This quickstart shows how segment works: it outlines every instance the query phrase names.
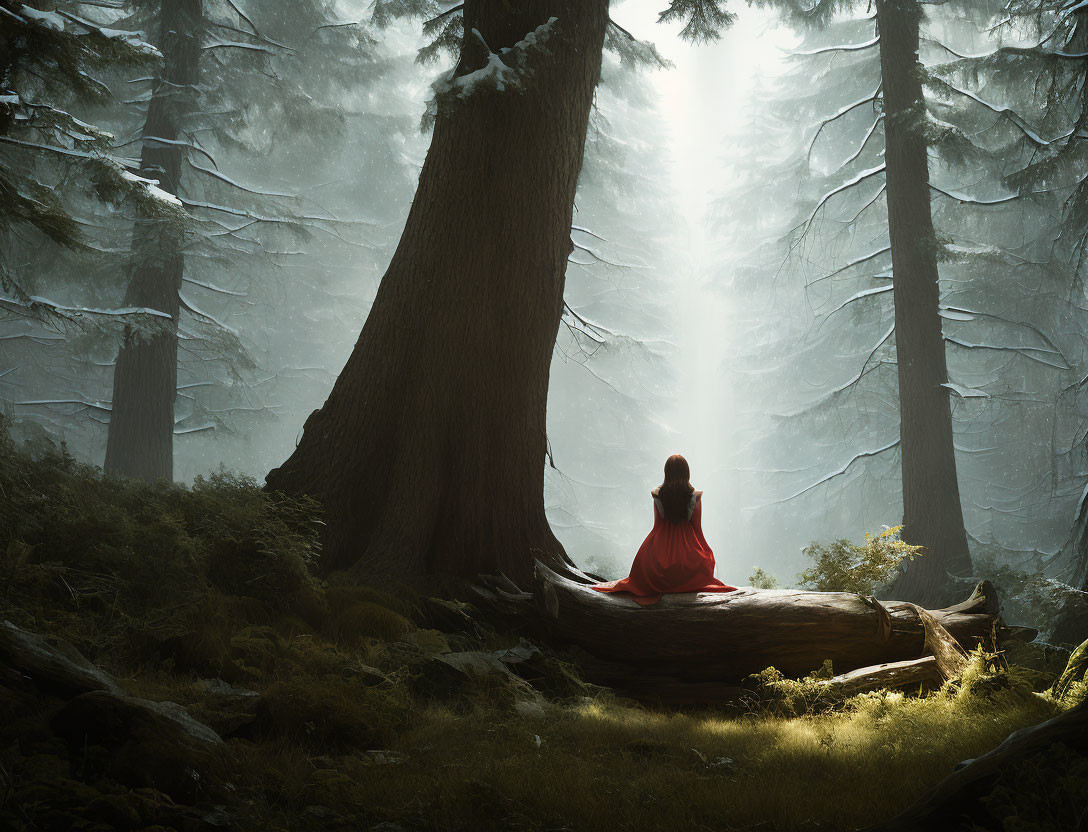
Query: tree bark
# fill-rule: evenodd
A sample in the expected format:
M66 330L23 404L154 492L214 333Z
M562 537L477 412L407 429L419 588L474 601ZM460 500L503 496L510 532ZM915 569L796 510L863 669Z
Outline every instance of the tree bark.
M327 513L322 565L328 570L349 568L372 583L421 582L436 574L464 576L500 570L516 579L531 580L534 556L561 570L567 558L546 522L543 500L546 405L550 359L563 308L563 290L573 205L607 21L607 0L465 0L465 37L455 79L484 68L491 52L510 47L553 17L557 19L541 49L522 48L528 70L519 89L478 86L466 96L438 95L434 133L407 224L358 341L325 404L307 419L302 439L290 458L266 477L269 489L317 496Z
M125 297L125 305L155 309L170 315L170 322L151 334L126 330L115 366L112 405L104 467L106 473L150 480L173 478L173 443L177 372L177 326L180 309L180 290L184 266L183 231L174 224L146 217L138 219L133 238L134 269ZM149 103L141 155L141 176L159 181L159 187L171 194L178 194L185 149L182 144L167 144L180 139L199 79L202 24L202 0L163 0L160 13L159 47L164 57L163 74L158 80Z
M860 668L827 680L826 685L844 699L865 692L878 689L892 689L930 683L939 683L943 678L936 657L931 655L915 659L886 663L870 667Z
M899 385L904 541L925 547L924 556L910 562L892 589L897 596L931 607L949 602L948 575L969 576L971 565L959 494L950 409L945 350L939 308L938 247L932 221L926 139L924 135L925 111L918 54L921 6L917 0L876 0L885 118L888 219L892 254L895 337Z
M684 685L707 686L740 683L749 675L771 666L794 678L818 670L827 658L838 673L880 664L908 661L932 652L942 674L956 673L961 648L972 648L991 636L998 614L997 592L989 581L979 583L970 599L942 610L921 610L910 602L880 601L850 593L743 589L727 594L667 594L656 604L645 608L619 595L604 594L556 574L539 564L533 595L545 616L551 638L575 646L590 659L582 662L592 682L632 689L634 680L646 673ZM487 591L524 604L517 596L491 587Z

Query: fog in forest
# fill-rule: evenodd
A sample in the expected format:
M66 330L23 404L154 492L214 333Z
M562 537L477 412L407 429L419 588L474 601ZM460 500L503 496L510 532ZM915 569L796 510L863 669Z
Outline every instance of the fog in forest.
M830 49L871 38L872 20L864 7L837 13L824 28L804 28L774 9L736 5L737 20L716 42L686 43L679 23L658 24L659 0L613 3L612 18L637 39L651 40L671 67L639 66L606 51L579 184L562 316L550 377L545 495L548 520L577 565L608 578L622 577L653 520L650 496L669 453L684 453L705 496L705 526L721 580L745 585L757 565L790 587L806 564L801 549L813 541L853 539L902 522L895 344L886 336L892 321L886 205L875 169L883 154L874 96L880 65L871 53ZM403 228L431 136L425 123L433 81L454 63L446 52L420 64L416 52L432 43L415 20L391 19L382 28L328 28L316 17L301 22L316 34L296 45L291 66L238 66L227 29L214 33L212 72L221 74L204 106L226 118L194 118L182 184L187 209L200 219L188 234L180 317L173 477L186 483L222 466L260 480L290 454L310 413L322 405L354 345ZM1012 101L1026 114L1044 108L1021 79L953 66L953 58L1032 41L1028 23L987 34L970 13L929 6L921 58L950 86L970 87L970 96L930 93L933 124L947 128L930 149L949 385L963 514L973 557L1073 583L1078 577L1077 523L1086 482L1083 381L1088 363L1083 283L1047 261L1061 218L1046 197L1009 201L1008 177L1025 158L1024 128L999 110ZM0 343L0 397L21 438L62 440L78 459L103 465L120 328L145 326L124 300L131 221L120 208L96 207L93 195L76 193L70 204L90 248L76 252L17 229L8 233ZM134 157L151 96L145 72L115 68L108 80L116 95L84 113ZM297 22L265 2L264 36L288 39ZM340 21L367 20L373 8L345 1L334 9ZM979 161L954 141L965 134L1000 158ZM104 27L121 13L104 4L83 10ZM64 176L45 159L42 181L56 186ZM1041 132L1057 136L1061 119L1043 114Z

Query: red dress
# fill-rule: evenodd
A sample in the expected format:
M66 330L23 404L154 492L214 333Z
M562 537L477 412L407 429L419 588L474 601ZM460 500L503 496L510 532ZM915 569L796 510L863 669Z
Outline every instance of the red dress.
M715 559L701 529L701 492L695 495L694 506L688 519L679 523L672 523L665 518L659 501L655 496L655 513L654 526L639 549L627 578L596 585L591 588L603 592L623 592L632 593L636 602L642 605L655 604L664 593L703 592L730 592L737 588L725 584L714 577Z

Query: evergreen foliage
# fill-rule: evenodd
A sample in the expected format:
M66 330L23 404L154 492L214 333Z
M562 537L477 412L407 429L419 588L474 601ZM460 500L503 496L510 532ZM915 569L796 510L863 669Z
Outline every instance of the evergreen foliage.
M813 543L803 551L804 556L813 561L812 567L800 574L801 585L821 592L852 592L869 596L887 583L901 564L923 554L922 547L909 545L900 539L901 526L885 528L880 534L874 536L866 533L864 545L856 545L843 538L827 545Z
M115 155L114 135L70 112L112 101L111 88L97 76L120 68L147 69L159 57L156 50L130 33L106 28L80 15L81 3L61 2L54 10L42 11L33 5L12 0L0 5L4 26L0 36L0 202L0 237L10 252L10 236L32 230L59 245L80 250L86 243L72 203L82 195L117 205L128 197L148 203L147 183L132 176L130 164ZM0 268L4 291L15 295L6 305L25 305L25 297L9 268Z

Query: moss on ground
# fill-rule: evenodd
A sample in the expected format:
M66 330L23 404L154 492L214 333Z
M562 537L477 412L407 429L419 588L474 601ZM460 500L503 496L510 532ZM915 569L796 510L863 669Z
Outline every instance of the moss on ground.
M234 828L248 830L402 829L463 830L851 829L877 821L902 808L964 759L987 751L1016 729L1050 717L1062 707L980 655L963 682L925 693L872 693L830 706L791 687L788 710L780 700L754 699L751 712L651 710L582 682L575 665L548 651L509 666L517 675L487 672L464 675L438 657L466 651L489 653L519 645L519 637L464 603L381 592L340 577L314 578L316 506L268 495L249 480L220 472L188 488L107 480L56 449L17 450L0 430L0 617L43 635L66 639L108 671L134 696L178 702L228 739L203 771L194 772L196 797L180 803L157 791L111 780L107 749L71 749L51 732L49 719L62 700L24 696L0 679L0 828L66 830ZM1044 821L1047 809L1004 782L991 798L996 810ZM1065 759L1061 777L1049 777L1039 762L1023 776L1065 789L1084 763Z

